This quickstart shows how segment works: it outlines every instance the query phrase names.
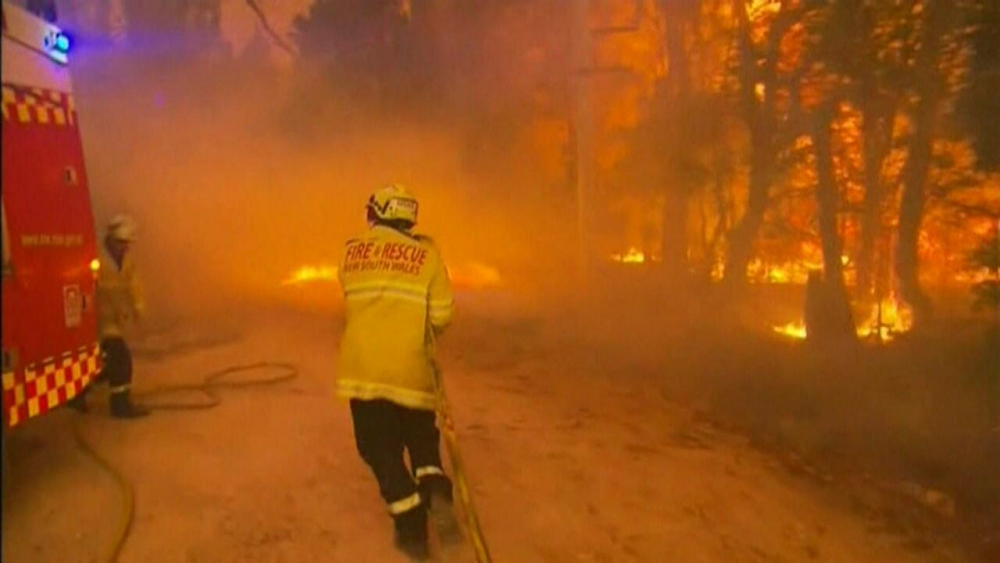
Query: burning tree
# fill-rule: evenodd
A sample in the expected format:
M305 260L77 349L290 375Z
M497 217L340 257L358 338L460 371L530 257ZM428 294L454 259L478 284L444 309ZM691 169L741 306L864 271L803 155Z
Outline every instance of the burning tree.
M984 24L987 9L970 0L933 0L913 4L856 0L714 1L662 3L664 43L669 65L616 175L653 193L665 194L662 227L665 268L680 259L700 271L705 260L726 265L706 268L734 282L804 280L800 266L822 267L831 281L874 315L904 311L918 324L928 318L931 308L922 285L929 283L965 283L955 267L998 208L996 175L978 170L967 131L956 113L966 85L976 81L971 34Z

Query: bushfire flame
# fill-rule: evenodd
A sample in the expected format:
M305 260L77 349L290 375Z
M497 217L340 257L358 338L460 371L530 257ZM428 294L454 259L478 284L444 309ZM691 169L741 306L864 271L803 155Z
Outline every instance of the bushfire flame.
M747 269L747 280L753 283L788 284L803 285L807 283L810 271L822 270L824 265L820 262L807 260L777 264L767 264L758 258L750 262ZM713 279L720 279L725 266L720 261L719 265L713 269ZM851 262L849 257L845 255L841 257L842 264L847 265Z
M904 304L893 294L876 306L866 320L857 327L856 332L858 337L864 339L872 338L880 342L889 342L896 336L911 330L913 322L912 310ZM787 337L801 340L806 339L808 335L805 323L802 319L781 325L772 326L773 331Z
M873 337L880 341L888 341L893 339L895 335L907 332L911 328L913 323L912 310L904 304L894 294L882 301L880 307L876 306L865 323L858 328L858 336L862 338Z
M326 282L337 281L337 268L333 266L323 265L307 265L299 268L292 273L289 277L282 281L282 285L300 285L306 283L320 281Z
M772 327L775 332L791 338L800 339L807 339L807 330L804 321L800 320L788 323L784 325L776 326Z
M622 254L612 254L610 258L614 261L625 264L641 264L646 262L647 260L645 253L634 247L630 247L626 253Z

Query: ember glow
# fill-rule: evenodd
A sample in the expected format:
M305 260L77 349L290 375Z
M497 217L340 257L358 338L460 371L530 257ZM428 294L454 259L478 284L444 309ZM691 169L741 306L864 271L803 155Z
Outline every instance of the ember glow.
M301 285L314 282L337 282L337 268L333 266L323 265L307 265L299 268L292 273L289 277L282 281L282 285Z

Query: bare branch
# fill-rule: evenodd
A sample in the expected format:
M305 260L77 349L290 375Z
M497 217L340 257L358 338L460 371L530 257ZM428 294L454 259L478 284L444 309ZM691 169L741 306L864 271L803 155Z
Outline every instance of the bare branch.
M967 217L985 218L996 219L1000 219L1000 210L992 208L987 204L970 204L947 199L944 199L938 202L943 207L949 208Z
M265 31L271 38L274 43L293 57L297 56L297 53L293 47L272 28L265 14L255 0L246 0L247 4L256 14L260 23Z

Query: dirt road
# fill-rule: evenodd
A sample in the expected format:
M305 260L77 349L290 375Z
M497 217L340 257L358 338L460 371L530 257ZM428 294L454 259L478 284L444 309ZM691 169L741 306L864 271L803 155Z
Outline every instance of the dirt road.
M892 563L965 560L947 547L912 546L853 509L837 488L795 475L740 437L715 429L684 408L666 402L650 382L630 379L629 374L591 371L561 344L536 345L469 322L455 327L457 336L444 344L444 367L461 441L484 528L496 562L786 562L809 561ZM138 388L198 380L202 373L260 358L298 363L299 379L273 388L226 391L222 406L205 412L158 412L146 420L125 424L105 417L104 391L91 399L95 412L83 416L64 410L21 429L10 443L13 488L4 501L3 561L95 562L112 533L121 506L114 484L73 446L70 429L77 422L88 440L135 484L136 516L121 562L206 562L403 561L391 547L391 529L372 478L355 453L347 407L331 398L336 330L331 318L289 313L240 323L240 336L229 342L182 353L137 358Z

